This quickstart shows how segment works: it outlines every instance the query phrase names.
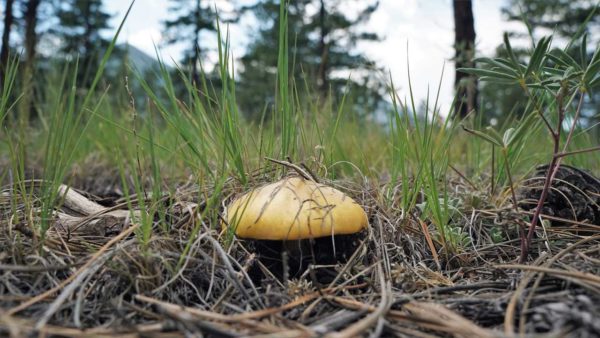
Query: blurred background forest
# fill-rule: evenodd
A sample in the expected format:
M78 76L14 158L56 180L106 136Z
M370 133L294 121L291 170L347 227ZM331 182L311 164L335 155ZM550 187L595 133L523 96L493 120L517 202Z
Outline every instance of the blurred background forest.
M363 42L385 45L390 38L368 30L370 20L382 7L380 2L373 0L299 0L290 2L288 17L290 56L290 74L300 105L319 103L336 109L342 104L357 117L383 121L391 111L388 66L368 57ZM161 39L155 43L157 50L176 44L182 51L176 55L163 55L163 64L175 79L182 74L195 84L205 100L212 100L221 87L218 69L209 54L216 49L217 16L221 22L222 36L226 36L227 27L236 27L243 20L252 20L256 25L243 37L230 35L229 40L245 40L242 55L234 55L236 97L240 112L249 121L268 119L276 98L276 88L279 35L279 0L249 1L219 0L217 5L210 0L161 0L166 10L160 27ZM13 56L18 56L19 71L15 81L19 90L13 95L23 95L7 118L28 121L43 119L45 105L51 92L45 89L58 81L64 65L78 60L77 87L83 92L90 86L103 54L123 13L113 13L108 8L112 0L4 0L1 5L3 26L0 56L0 79L4 82L7 66ZM444 76L453 78L457 98L452 109L441 113L477 116L485 124L501 124L509 117L518 117L527 101L519 87L492 83L476 83L474 79L460 73L451 74L448 69L474 66L472 59L483 56L478 50L479 41L474 23L478 18L471 1L439 1L438 5L452 7L454 15L445 24L454 24L454 57L448 60ZM600 14L595 10L596 2L591 0L506 0L499 7L509 35L521 42L516 46L525 56L534 38L554 33L556 41L566 40L574 35L588 33L588 53L592 53L600 38ZM159 73L159 58L126 43L118 44L109 62L100 84L100 91L111 87L109 99L125 106L133 98L139 111L144 112L148 97L135 78L137 73L153 87L165 85ZM587 98L584 121L590 125L598 121L599 103L597 94ZM183 103L190 98L182 81L175 81L177 95ZM143 9L148 0L138 0L133 6ZM430 92L435 93L438 79L432 78ZM442 60L431 60L432 67L437 69ZM500 57L504 49L498 48L496 54ZM428 55L412 55L418 59Z

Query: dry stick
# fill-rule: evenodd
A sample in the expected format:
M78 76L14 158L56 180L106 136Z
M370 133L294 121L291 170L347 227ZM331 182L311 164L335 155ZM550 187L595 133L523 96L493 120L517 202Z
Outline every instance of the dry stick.
M110 256L110 254L106 254L101 257L93 262L88 269L76 276L73 281L64 287L62 291L59 295L48 307L35 326L35 329L39 330L45 325L55 312L57 312L62 304L72 295L75 290L85 279L88 276L94 275L102 266L106 262Z
M385 317L391 306L392 301L391 292L391 283L385 277L381 263L377 264L377 271L379 276L381 288L381 299L377 308L370 315L339 332L331 333L325 337L332 338L356 337L373 325L382 318Z
M463 332L466 336L481 337L494 337L498 336L494 331L480 327L469 320L438 304L414 301L409 302L403 306L414 314L409 314L399 310L389 310L388 315L395 322L402 322L419 326L422 328L454 334L458 331ZM377 309L373 306L353 300L341 297L332 296L330 299L343 306L357 310L375 311Z
M113 238L103 246L82 266L66 279L53 288L48 290L13 308L4 313L9 316L13 315L45 299L58 291L74 280L78 275L82 273L91 266L94 261L98 259L101 255L117 242L126 237L139 227L139 224L134 224L120 234Z
M75 304L73 310L73 320L74 326L80 328L83 326L81 322L81 315L84 301L86 296L87 297L91 291L95 286L98 281L90 282L94 277L96 273L92 274L87 274L87 278L82 282L84 286L85 285L90 284L90 286L87 290L83 287L80 288L79 291L75 297Z
M553 221L556 221L573 225L588 227L590 230L593 229L600 230L600 225L595 225L590 223L578 221L573 220L560 217L553 216L545 214L540 214L540 217L546 218ZM528 215L532 215L535 213L528 211L523 211L523 213ZM559 227L552 227L558 229L562 229ZM582 228L577 229L582 231Z
M496 268L509 269L514 269L527 270L549 274L554 275L561 277L567 277L584 280L593 284L598 287L600 287L600 277L590 273L584 272L577 272L562 270L547 268L545 267L516 264L505 264L501 265L497 265Z
M566 152L564 152L564 151L556 155L559 157L564 157L572 155L580 154L584 153L593 152L600 150L600 146L597 146L593 147L577 150Z
M278 160L267 157L265 157L266 160L279 164L283 166L291 168L295 170L299 175L308 180L318 183L317 179L304 169L301 167L290 162L286 161Z
M232 263L227 254L221 246L219 242L211 236L206 237L211 243L215 249L222 260L229 274L230 281L235 285L243 296L250 301L252 299L247 291L243 286L241 282L236 278L236 272L233 267ZM254 284L247 274L242 268L240 272L246 277L250 284L252 289L257 296L259 296L256 300L256 303L260 306L264 307L265 306L261 299L259 294Z
M55 325L48 325L38 332L37 331L38 336L49 336L79 337L91 337L95 338L102 337L119 337L123 338L128 337L138 337L144 333L159 333L164 332L168 324L164 323L139 324L131 328L131 333L122 332L114 328L98 327L89 328L84 330L75 328L54 326ZM0 328L8 326L8 324L12 325L21 331L17 333L31 333L35 330L34 326L35 322L30 319L25 319L17 317L7 317L3 323L1 316L0 319ZM5 321L10 319L10 324Z
M427 225L420 219L418 219L423 231L423 234L425 238L431 252L434 260L438 269L438 272L442 270L438 254L432 240L432 238L428 229Z
M161 301L139 294L134 297L138 300L156 305L166 311L175 311L184 312L188 314L204 320L208 320L225 323L233 323L251 320L255 320L293 308L302 304L308 301L312 298L320 296L316 292L301 297L291 302L279 307L271 308L238 314L230 315L226 315L210 311L202 310L196 308L192 308Z
M520 310L521 314L519 318L519 334L524 337L525 334L525 328L526 320L525 315L534 296L536 291L545 275L542 271L538 276L535 281L527 295L522 305ZM580 283L578 283L584 287L586 287L585 283L580 281ZM551 262L555 261L554 257ZM577 283L575 280L574 283ZM545 264L548 265L550 264Z
M186 256L186 258L182 266L173 277L172 277L166 282L151 291L154 295L155 294L164 289L177 280L183 273L187 267L189 263L191 257L196 246L198 246L200 242L205 236L209 235L209 233L203 233L202 235L198 236L198 237L194 242L191 247L189 252Z
M100 213L106 209L101 205L90 200L66 185L62 184L58 188L58 192L60 196L64 199L63 205L79 213L84 215L88 215Z
M449 167L466 182L476 191L478 190L477 186L471 181L462 173L456 168L450 164L448 164Z
M534 276L533 272L532 274L527 274L521 278L520 282L516 288L507 306L504 317L504 331L507 336L512 336L514 332L513 318L515 318L516 307L520 295L522 294L529 283ZM548 254L544 254L535 261L542 261Z
M320 292L312 292L312 293L302 296L288 303L278 307L269 308L248 312L238 314L226 315L212 311L201 310L197 308L186 307L167 302L162 301L139 294L134 297L138 300L156 305L160 307L172 309L177 309L181 311L185 311L204 319L219 321L227 323L253 319L257 319L288 310L305 303L315 298L320 296ZM361 284L354 286L349 286L342 288L338 287L321 290L325 293L332 293L343 289L348 290L365 287L365 284Z
M518 300L521 294L534 275L528 275L524 278L522 278L520 283L517 287L507 306L505 314L504 325L505 329L504 330L506 335L512 335L514 331L514 327L512 321L516 308ZM564 249L548 260L544 265L549 266L566 254L572 251L580 245L584 244L588 242L600 239L600 235L594 235L596 236L589 237L579 241L568 247ZM541 272L536 281L536 284L540 284L539 283L545 274ZM544 256L540 257L541 260Z
M95 218L108 217L113 217L119 219L128 219L131 215L139 217L141 211L137 210L133 211L118 209L118 206L108 208L90 200L66 185L61 184L58 189L59 195L62 195L64 206L85 216L73 216L63 213L57 213L59 220L66 226L69 231L76 231L81 226L89 222L91 225L95 224L100 220L94 220Z
M33 266L20 265L16 265L0 264L0 270L4 271L27 272L44 272L55 271L66 270L74 266L72 265L74 264L59 265L43 266L39 265Z
M423 302L411 302L404 306L407 310L415 314L420 318L434 323L446 325L450 329L449 332L452 332L456 335L461 333L465 336L470 336L483 338L486 337L493 337L497 336L495 332L481 327L469 320L442 305L433 303Z
M407 337L428 338L439 338L439 336L426 333L413 329L392 324L393 323L388 323L388 328L395 331L399 332L403 334Z
M224 291L221 292L221 296L219 296L212 306L210 306L211 311L216 312L217 307L221 306L221 305L229 295L231 291L234 287L233 284L229 284ZM250 256L246 262L243 267L243 270L247 273L248 270L255 260L255 254L249 254ZM216 263L216 259L213 259L213 268L211 277L211 281L214 277L214 267ZM209 299L208 295L206 298Z
M332 288L343 276L350 268L350 267L354 265L354 262L359 255L359 254L364 252L365 245L366 241L361 241L361 243L341 269L333 280L329 283L328 288Z
M538 221L552 182L557 172L563 157L560 152L560 136L562 128L562 124L564 117L563 96L559 93L557 97L559 114L557 129L555 133L550 126L549 126L554 142L553 156L547 172L543 189L534 213L521 254L519 261L520 263L524 263L527 258L529 250ZM583 103L584 95L580 93L580 97L573 122L563 149L563 153L566 152L572 138Z
M365 275L375 268L378 264L377 262L365 268L361 271L334 287L339 289L344 288L350 283L362 276ZM307 306L300 317L300 321L306 321L317 305L322 301L328 301L328 299L324 299L327 297L320 297L316 299L311 303ZM359 288L367 285L366 283L362 283L354 286ZM333 289L335 284L332 282L328 287L328 289Z

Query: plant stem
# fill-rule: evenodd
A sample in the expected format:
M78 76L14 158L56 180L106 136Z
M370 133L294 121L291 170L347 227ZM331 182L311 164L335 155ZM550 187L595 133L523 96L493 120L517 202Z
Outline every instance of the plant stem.
M584 153L597 151L600 150L600 146L596 146L594 147L576 150L568 152L562 152L556 155L560 158L561 158L572 155L580 154Z
M513 207L517 212L518 210L518 202L514 188L514 186L509 164L508 161L509 161L507 152L506 148L503 148L502 150L504 158L505 165L505 169L507 172L507 176L509 180L509 186L511 193L513 201Z
M582 106L584 95L585 94L581 93L573 121L562 152L560 152L560 137L565 114L565 110L563 105L564 91L561 89L557 95L557 102L559 115L556 132L551 132L553 139L554 146L552 159L546 175L544 186L541 195L539 199L528 231L526 240L522 245L522 250L519 262L524 263L527 257L535 229L552 182L557 172L563 157L567 154L566 150L571 142L574 131L575 130ZM594 150L594 148L585 150Z

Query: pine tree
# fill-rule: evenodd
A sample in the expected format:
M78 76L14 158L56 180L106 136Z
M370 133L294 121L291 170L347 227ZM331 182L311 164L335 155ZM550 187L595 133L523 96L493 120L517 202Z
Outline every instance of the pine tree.
M23 3L23 16L25 29L24 40L26 63L26 72L30 72L34 67L35 61L37 40L38 38L36 30L38 18L38 10L40 6L41 0L29 0L24 2Z
M21 116L23 117L23 121L28 120L34 115L33 97L36 96L33 79L36 66L36 48L38 39L38 35L36 30L38 21L38 11L40 6L41 0L27 0L22 3L22 15L24 23L24 35L25 63L23 73L23 92L27 92L28 94L24 96L20 103Z
M338 0L297 0L288 3L288 22L291 74L300 95L309 96L314 88L322 103L330 97L334 102L338 102L346 90L350 90L354 106L370 111L381 102L384 84L374 77L375 64L364 55L356 51L357 43L363 41L376 41L380 38L375 34L361 31L360 27L369 20L370 16L378 8L378 3L372 3L353 13L347 13L341 8L342 2ZM239 76L239 97L242 110L251 118L258 118L264 108L275 100L275 88L279 31L279 0L265 0L244 9L252 12L261 25L247 52L241 59L242 65ZM311 7L319 9L314 13L309 15ZM354 76L348 81L349 72ZM335 73L343 75L334 76ZM308 91L303 90L308 86Z
M569 39L575 35L579 30L582 24L590 17L589 21L583 30L589 33L598 35L598 29L600 26L600 8L596 8L598 2L594 0L510 0L502 10L503 14L508 21L523 21L525 18L533 34L537 30L545 28L549 33L554 32L559 35Z
M595 48L600 37L600 8L595 8L597 1L593 0L511 0L501 9L506 21L521 22L528 31L525 35L533 34L534 38L552 34L558 37L555 41L559 47L561 42L568 41L578 33L587 33L587 48L588 58ZM482 87L481 92L485 105L481 107L484 114L484 119L502 124L505 119L510 116L520 116L524 111L528 100L522 88L487 82ZM600 96L598 88L592 88L584 103L582 123L595 124L598 120ZM513 50L517 57L522 59L523 64L528 60L524 57L530 53L519 47L519 44L513 43ZM573 46L568 52L576 61L581 60L581 46ZM508 31L511 38L524 38L523 33ZM504 47L499 47L496 52L496 56L507 57ZM527 36L524 41L528 42L531 39Z
M13 8L14 0L5 0L4 13L2 41L2 45L0 49L0 84L3 84L4 80L4 76L8 64L10 45L10 35L14 19Z
M255 120L259 119L263 110L272 108L276 99L276 86L280 19L279 15L280 7L278 0L269 0L260 2L252 6L243 8L243 12L251 12L259 24L259 28L255 35L255 39L250 42L245 55L241 57L241 67L238 79L238 100L241 110L251 119ZM289 53L294 58L290 62L290 75L299 87L303 88L304 76L309 85L314 85L313 79L316 74L311 74L312 68L306 65L310 58L315 59L313 42L304 31L305 6L311 0L298 0L289 3L287 10L287 22L289 34ZM319 61L312 60L312 64Z
M92 77L99 65L101 56L108 45L108 40L101 35L102 31L109 29L109 20L111 16L103 10L103 5L102 0L69 0L60 2L57 13L59 21L57 28L52 29L51 33L60 39L61 51L65 56L72 58L79 57L79 62L78 83L83 87L88 87L93 79Z
M166 44L170 44L185 43L186 47L182 61L183 65L188 66L191 73L192 79L196 84L200 84L200 64L205 55L204 45L202 39L205 38L204 32L210 32L215 33L217 29L216 25L217 15L212 1L200 0L171 0L171 5L168 12L175 18L163 22L166 39ZM230 18L224 21L231 21L235 18ZM228 15L233 13L218 13Z

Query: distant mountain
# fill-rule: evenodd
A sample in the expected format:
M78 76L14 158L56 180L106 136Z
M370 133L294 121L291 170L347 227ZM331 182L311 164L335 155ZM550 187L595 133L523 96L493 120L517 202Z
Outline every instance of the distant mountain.
M106 74L110 76L120 75L118 74L124 70L124 62L127 62L129 68L141 74L145 74L149 71L158 72L160 65L159 61L154 57L146 53L135 46L125 43L116 46L106 66ZM164 65L169 69L172 68L168 65Z
M130 44L125 43L117 46L118 49L121 55L126 56L132 68L138 71L142 74L149 70L159 70L159 62L155 57L150 55L136 47Z

